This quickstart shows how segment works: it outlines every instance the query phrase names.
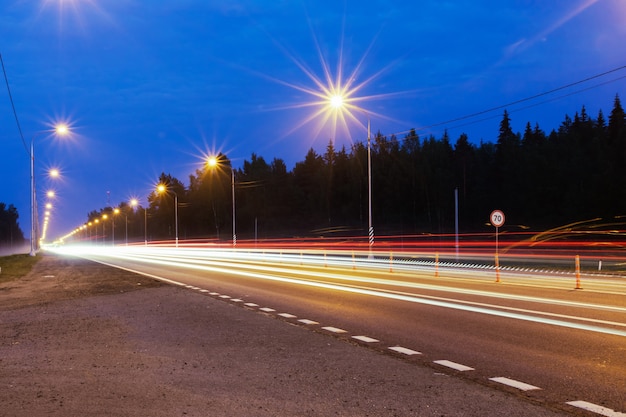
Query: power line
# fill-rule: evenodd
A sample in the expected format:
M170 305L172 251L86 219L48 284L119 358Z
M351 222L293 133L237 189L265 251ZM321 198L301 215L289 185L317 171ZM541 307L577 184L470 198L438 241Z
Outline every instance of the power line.
M17 115L12 96L4 64L1 53L0 55L0 61L2 68L8 92L9 97L14 115L19 133L26 152L30 154L28 147L24 138L20 123Z
M395 135L407 134L413 131L417 132L427 130L436 127L446 125L478 116L497 110L503 109L507 107L515 105L557 92L592 80L598 78L605 76L612 73L626 69L626 64L607 71L546 91L541 93L501 105L463 116L458 117L444 121L403 131L392 133ZM523 110L532 107L562 98L620 80L626 77L622 76L615 79L608 81L548 100L524 107ZM489 116L476 121L468 122L460 125L452 126L456 128L487 120L497 116ZM511 110L511 112L522 110L523 109Z

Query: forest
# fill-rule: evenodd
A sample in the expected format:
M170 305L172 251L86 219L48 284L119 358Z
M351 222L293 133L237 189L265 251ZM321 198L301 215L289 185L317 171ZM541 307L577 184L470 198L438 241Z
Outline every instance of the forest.
M8 206L4 203L0 201L0 248L13 248L22 247L25 242L24 236L18 222L19 216L17 209L12 204Z
M464 233L489 231L489 214L496 208L506 213L508 226L538 231L595 218L602 218L609 223L616 223L626 212L626 119L620 99L616 94L608 120L601 111L594 117L588 114L584 106L571 117L566 115L558 128L546 133L536 124L527 123L524 132L514 132L511 127L511 119L506 109L501 119L496 143L472 143L466 134L461 134L454 143L446 132L440 139L430 136L422 138L413 131L401 138L376 134L371 141L373 223L377 235L401 234L450 233L455 232L455 189L458 197L459 230ZM175 231L174 202L178 201L179 239L200 238L230 239L232 235L232 182L234 174L237 237L241 239L343 234L366 235L368 220L367 143L356 142L349 148L336 149L331 140L322 155L311 149L290 172L283 160L275 158L270 162L255 154L233 173L227 155L219 155L218 168L206 166L189 176L188 185L164 172L157 181L167 187L168 193L150 193L147 213L124 202L118 207L127 219L130 239L143 241L146 223L148 239L173 239ZM113 211L111 206L89 213L87 222Z
M566 115L558 128L546 133L536 124L527 123L523 132L513 132L509 113L505 109L500 122L496 143L486 142L472 143L466 134L462 134L453 142L446 131L441 138L421 137L413 130L403 137L374 135L371 142L372 190L372 216L376 235L446 234L455 232L455 193L458 198L459 229L463 234L489 231L489 214L496 208L506 213L507 228L538 231L601 217L607 223L617 224L626 213L626 119L620 99L616 94L608 119L601 110L595 117L588 114L584 106L571 117ZM290 172L283 160L275 158L269 162L255 153L233 172L227 155L219 155L217 167L206 166L189 175L188 183L163 172L157 180L168 189L165 193L152 192L148 197L148 207L134 207L128 202L91 211L84 224L106 217L117 216L115 223L116 241L128 236L129 241L173 239L175 235L175 202L177 202L179 239L205 238L230 239L232 235L232 193L234 180L237 239L304 236L366 235L368 222L367 143L357 142L349 148L336 149L331 140L321 155L311 148L303 159ZM5 243L10 230L3 215L0 226L0 242ZM88 239L98 235L97 231L85 229L78 237ZM103 226L100 230L110 238L112 230Z

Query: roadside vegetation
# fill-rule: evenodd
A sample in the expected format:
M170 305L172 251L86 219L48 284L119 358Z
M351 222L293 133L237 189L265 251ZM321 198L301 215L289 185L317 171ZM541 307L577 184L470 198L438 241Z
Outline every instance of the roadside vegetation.
M28 274L36 263L41 259L40 255L33 257L28 254L19 254L15 255L5 256L0 257L0 283L8 282L22 277Z

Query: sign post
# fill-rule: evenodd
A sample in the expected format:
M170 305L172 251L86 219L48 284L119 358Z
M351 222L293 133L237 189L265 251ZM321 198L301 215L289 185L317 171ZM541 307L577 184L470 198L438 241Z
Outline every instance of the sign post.
M500 282L499 259L499 250L498 233L499 229L505 222L505 217L504 213L500 210L494 210L490 215L490 220L491 224L495 227L496 231L495 236L495 264L496 278L496 282Z

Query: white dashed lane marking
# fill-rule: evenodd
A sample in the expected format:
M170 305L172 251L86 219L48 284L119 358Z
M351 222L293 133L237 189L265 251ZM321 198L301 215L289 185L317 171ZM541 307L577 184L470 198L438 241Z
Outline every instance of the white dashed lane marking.
M608 408L591 403L584 401L572 401L566 403L570 405L582 409L593 412L600 415L608 417L626 417L626 413L618 412Z
M571 401L566 403L571 406L598 414L607 417L626 417L626 413L619 412L599 405L584 401ZM541 388L519 381L504 377L494 377L489 380L524 391L536 390L540 390ZM258 304L250 302L245 303L243 299L235 298L215 292L189 285L183 287L228 300L242 304L248 307L255 308L260 306ZM462 372L475 370L474 368L448 360L435 360L433 363ZM394 346L387 349L406 355L421 355L421 352L400 346ZM351 337L355 339L367 343L376 343L380 340L367 336L362 335ZM327 331L338 334L347 333L349 331L330 326L321 328ZM298 322L308 325L318 325L318 322L308 319L299 319ZM286 318L293 319L298 317L289 313L281 313L276 315ZM263 307L258 310L269 313L277 310L267 307Z
M379 340L366 336L352 336L352 338L368 343L372 343L379 342Z
M515 380L504 377L496 377L492 378L488 378L492 381L496 382L512 387L516 388L523 391L537 390L541 389L541 388Z
M403 347L399 346L395 346L393 347L389 347L389 349L394 351L400 353L407 355L421 355L421 352L416 351Z
M434 361L434 363L453 369L460 371L469 371L474 370L474 368L454 362L447 360L436 360L438 361Z
M347 331L345 330L330 326L326 326L328 327L322 327L322 329L335 333L346 333Z

